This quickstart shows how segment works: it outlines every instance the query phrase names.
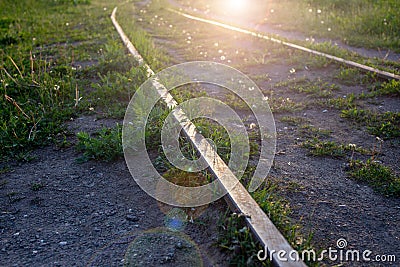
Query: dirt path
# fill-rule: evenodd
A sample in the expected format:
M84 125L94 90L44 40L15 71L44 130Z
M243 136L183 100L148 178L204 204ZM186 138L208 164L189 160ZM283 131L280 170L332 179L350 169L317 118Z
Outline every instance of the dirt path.
M170 231L174 214L164 214L156 201L139 188L131 176L123 159L110 163L102 163L94 161L78 164L76 160L80 155L73 147L64 149L52 146L34 151L32 161L12 165L10 172L1 175L0 202L1 209L0 222L1 239L0 266L123 266L126 259L132 259L133 254L129 247L137 237L148 239L152 231L158 231L163 235L174 240L171 244L162 239L157 242L161 245L165 242L165 248L155 252L151 243L142 247L141 265L164 266L188 266L188 260L181 257L181 253L188 254L184 245L189 246L193 257L197 257L197 266L202 260L205 266L225 265L227 258L214 246L217 239L217 221L225 209L225 204L221 202L214 203L193 223L183 221L177 232ZM95 116L75 118L68 126L74 132L81 131L94 132L104 126L113 126L117 122L109 119L97 120ZM69 141L75 142L75 137L71 136Z

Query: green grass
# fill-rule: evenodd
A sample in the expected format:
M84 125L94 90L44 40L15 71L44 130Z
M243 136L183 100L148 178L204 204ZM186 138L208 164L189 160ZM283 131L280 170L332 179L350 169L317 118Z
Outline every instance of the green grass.
M351 161L350 164L351 168L349 172L350 177L358 181L366 183L370 186L376 191L385 195L385 196L400 197L400 177L395 174L389 167L385 166L379 162L369 159L365 162L356 160Z
M118 124L113 128L104 128L99 131L95 136L91 136L86 132L80 132L77 134L78 142L76 146L77 150L83 152L83 156L78 159L79 162L84 162L92 159L97 160L108 161L112 161L120 158L123 156L122 143L122 126Z
M250 229L246 225L244 221L244 216L241 216L241 214L234 213L230 214L227 213L224 217L220 218L219 227L219 235L218 244L222 249L230 252L232 256L230 263L231 266L273 266L269 261L261 262L257 259L257 254L259 250L263 249L257 242L252 235Z
M302 143L302 146L309 149L311 155L316 156L328 156L338 158L343 157L345 154L345 147L336 143L333 141L323 141L316 139L312 139Z
M28 157L30 151L38 147L52 143L58 144L68 133L62 123L83 113L94 114L98 117L107 117L122 118L129 100L137 89L147 77L144 69L139 67L125 49L109 18L112 9L119 1L87 1L83 0L31 1L27 0L15 1L5 0L0 3L0 128L0 161L6 161L10 159L23 159ZM160 59L167 61L166 57L154 47L151 39L131 21L129 12L118 12L118 18L127 23L122 26L127 29L141 51L156 70L165 65Z
M312 156L329 157L340 159L347 157L349 164L348 175L355 180L367 184L376 191L388 197L400 197L400 179L390 167L386 166L376 159L382 149L382 140L378 138L372 150L368 150L360 146L356 146L355 144L341 144L334 141L329 141L321 140L317 138L313 138L302 143L301 146L307 148ZM365 161L353 159L358 155L370 155L370 158Z
M256 255L259 250L263 249L258 242L254 239L244 221L245 215L234 213L224 217L220 223L220 231L218 245L224 249L231 251L233 254L230 264L233 266L272 266L271 261L260 262ZM283 198L278 195L280 189L276 184L269 182L252 194L252 196L289 242L296 250L300 251L312 248L311 242L312 236L311 234L305 237L300 233L301 225L297 222L293 222L290 218L291 210L289 205ZM313 267L315 263L307 263Z
M312 125L308 124L304 124L299 126L299 134L300 132L301 136L311 138L326 138L330 136L331 132L332 131L321 128L318 128Z
M350 109L346 109L341 111L341 117L346 118L366 127L368 132L371 134L384 139L389 139L394 138L400 136L400 113L390 112L378 113L367 110L356 108L352 108Z
M298 126L309 122L309 120L303 117L288 116L284 116L279 119L282 122L288 123L290 125L294 126Z
M268 103L270 106L271 110L274 114L277 113L284 113L289 112L287 113L292 113L296 111L303 110L306 106L302 103L296 102L296 101L288 97L275 96L273 95L270 97L268 97Z
M79 103L76 92L81 92L86 81L80 74L82 70L76 68L77 64L94 60L105 38L109 38L112 27L109 20L109 14L103 8L112 3L97 1L95 5L88 1L79 0L71 1L14 1L6 0L0 2L0 91L0 144L2 148L0 151L1 161L11 159L25 158L32 149L57 141L60 135L65 137L66 132L63 126L64 121L79 114ZM86 17L91 19L82 19Z
M335 91L339 91L341 89L338 85L327 82L322 81L321 79L311 80L307 78L303 77L304 78L299 78L291 79L277 83L274 87L279 89L280 88L286 88L294 92L306 94L314 98L330 98Z
M378 95L379 96L400 96L400 81L396 80L392 79L394 80L387 81L383 83L376 87L372 94L374 96Z
M349 155L351 151L351 157L353 157L355 152L363 154L367 154L372 153L367 150L353 144L342 144L332 141L321 140L315 137L315 138L306 141L302 143L302 147L307 148L310 152L311 155L316 156L326 156L336 158L342 158Z
M76 83L73 78L73 71L70 67L65 73L60 73L59 70L52 69L50 63L43 59L38 58L30 61L29 57L25 59L26 63L21 62L15 63L15 67L9 64L14 65L13 60L9 56L0 58L1 63L4 67L0 70L2 94L0 98L0 144L3 148L0 153L0 156L5 157L9 156L14 157L21 152L25 152L32 148L44 143L48 143L57 133L61 133L63 129L61 122L68 118L74 116L74 103L73 99Z
M356 106L355 99L356 101L356 96L352 93L349 94L345 96L327 99L326 101L323 101L323 104L332 107L332 108L341 109L348 108L346 109L352 108Z
M32 183L31 184L31 190L34 191L38 191L45 187L45 185L43 183L39 182L34 182Z
M340 39L352 45L374 48L387 48L399 51L400 41L398 34L398 30L400 27L400 19L397 12L400 8L400 3L395 0L384 1L382 0L375 1L371 0L352 0L348 1L342 0L329 1L323 0L306 0L300 1L290 0L288 1L272 1L269 7L275 11L268 14L268 22L281 24L283 28L293 30L301 31L309 35L326 37L330 37L336 39Z

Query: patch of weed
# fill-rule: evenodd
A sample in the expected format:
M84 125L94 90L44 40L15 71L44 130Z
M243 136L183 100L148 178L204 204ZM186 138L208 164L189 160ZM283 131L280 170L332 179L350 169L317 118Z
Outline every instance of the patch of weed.
M101 129L95 137L91 137L87 132L80 132L77 134L78 142L76 147L79 151L83 151L83 156L77 160L82 162L94 159L96 160L111 161L115 160L123 156L122 145L122 129L121 125L117 124L114 128L105 128Z
M359 70L355 68L347 68L341 67L335 77L341 84L352 86L350 85L357 85L363 82L363 76Z
M304 124L306 125L301 125L299 128L299 132L302 136L306 137L319 138L325 138L330 136L331 132L332 131L320 128L317 128L312 125L308 124Z
M316 156L327 156L337 158L341 158L345 156L352 151L351 158L353 158L355 152L362 154L369 154L372 152L359 146L352 144L340 144L333 141L327 141L321 140L315 137L315 138L306 141L302 143L302 146L309 149L311 155Z
M251 194L255 201L259 204L262 209L268 216L281 233L284 235L287 240L299 253L303 250L312 248L311 242L312 238L311 232L308 236L304 236L299 230L301 226L298 222L294 222L290 219L291 209L287 201L278 195L279 187L275 184L269 181L264 187L259 189Z
M31 190L34 191L38 191L42 189L45 185L43 183L39 182L33 182L31 185Z
M244 221L244 217L240 214L233 213L229 215L227 214L220 219L219 225L220 227L218 243L220 247L231 252L232 254L232 258L230 261L230 265L237 266L272 266L269 261L261 262L257 259L257 255L258 251L263 248L259 244L253 237L250 230L246 225Z
M386 139L394 138L400 136L400 113L391 112L379 113L374 112L367 110L355 108L343 110L342 111L340 116L351 120L362 125L366 126L368 132L373 135L377 136L381 138Z
M322 141L318 139L314 138L315 139L309 140L307 141L302 143L302 146L309 149L311 155L316 156L328 156L332 157L339 158L343 157L345 154L345 146L344 146L333 141Z
M281 122L289 123L287 124L294 126L298 126L305 123L309 122L309 120L303 117L285 116L284 116L278 120L282 121Z
M357 160L350 161L350 167L349 175L355 180L367 183L370 186L376 191L381 193L387 196L400 197L400 177L396 176L394 172L388 167L383 165L378 161L369 159L365 162Z
M293 112L298 111L304 109L305 105L304 104L295 102L295 101L288 97L279 97L271 96L273 97L268 97L268 102L270 106L272 112L275 113Z
M97 61L92 58L105 39L109 38L113 29L110 23L108 12L86 0L29 1L25 0L17 1L5 0L0 2L0 62L0 88L1 92L0 103L0 154L2 159L15 158L39 146L45 145L53 141L55 136L64 131L63 122L68 119L77 115L80 96L75 93L83 91L82 85L87 84L87 77L80 76L81 69L76 69L81 60ZM103 3L107 6L114 3ZM85 17L90 19L81 20Z
M328 99L324 104L328 105L331 107L338 109L342 109L347 108L347 109L355 107L356 103L355 102L356 97L355 96L353 93L349 93L351 94L342 97L332 98Z
M396 96L400 96L400 81L394 79L383 83L372 92L373 95L383 95Z
M325 82L319 79L312 81L306 78L302 78L298 79L294 79L282 82L276 84L275 87L286 87L293 91L301 93L305 93L313 97L326 98L330 97L333 91L339 90L339 87L337 85Z

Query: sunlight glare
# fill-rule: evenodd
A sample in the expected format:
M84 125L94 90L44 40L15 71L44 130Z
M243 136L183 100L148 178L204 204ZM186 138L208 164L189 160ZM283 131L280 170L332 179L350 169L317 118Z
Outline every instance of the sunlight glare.
M243 8L244 8L246 1L244 0L231 0L230 3L234 9L239 10Z

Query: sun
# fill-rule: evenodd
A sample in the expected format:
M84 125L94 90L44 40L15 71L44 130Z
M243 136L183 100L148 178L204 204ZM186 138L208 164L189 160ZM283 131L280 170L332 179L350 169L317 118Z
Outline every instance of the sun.
M229 2L230 8L237 10L240 10L244 8L246 4L246 1L244 0L230 0Z

